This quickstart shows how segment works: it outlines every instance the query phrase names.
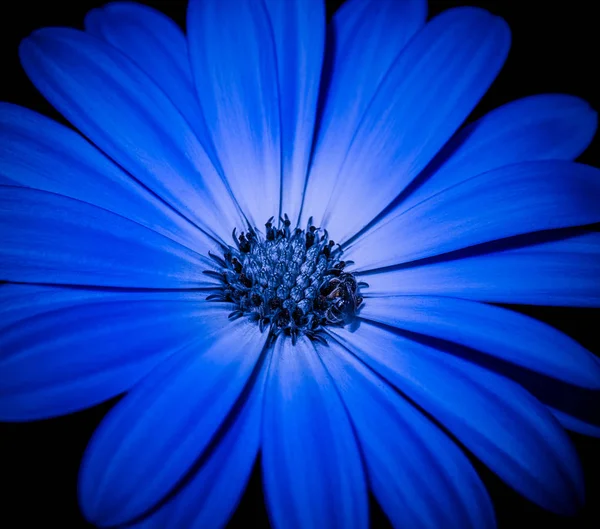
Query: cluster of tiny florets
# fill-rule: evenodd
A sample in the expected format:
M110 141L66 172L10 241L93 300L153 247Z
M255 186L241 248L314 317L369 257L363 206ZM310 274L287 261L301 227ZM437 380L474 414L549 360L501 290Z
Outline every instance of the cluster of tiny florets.
M279 227L273 226L273 216L265 225L265 234L252 227L237 235L235 228L232 234L234 246L223 246L223 257L208 253L218 265L219 271L208 270L204 273L220 280L221 286L206 299L234 303L235 309L229 314L230 320L245 316L258 323L262 332L267 329L274 338L282 334L291 337L293 344L301 334L317 341L325 342L323 328L328 325L342 326L352 320L363 299L358 292L363 283L358 283L352 274L344 271L345 266L353 263L340 260L341 248L329 239L327 231L314 226L310 218L306 229L291 229L291 222L285 214L280 220Z

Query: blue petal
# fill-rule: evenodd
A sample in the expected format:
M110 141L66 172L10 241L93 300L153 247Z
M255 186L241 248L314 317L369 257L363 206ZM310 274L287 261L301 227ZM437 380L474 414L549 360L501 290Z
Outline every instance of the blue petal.
M277 52L273 38L274 32L264 3L251 0L190 0L188 8L188 35L191 62L200 104L207 122L215 149L229 185L242 209L255 226L263 225L270 216L279 214L281 167L281 152L280 97L278 83Z
M578 433L584 435L596 437L600 438L600 426L588 423L578 418L557 409L547 406L547 407L564 428Z
M445 12L426 25L410 42L388 73L365 111L353 136L343 163L336 174L337 182L331 195L315 188L312 196L307 194L305 214L314 214L317 222L322 218L323 224L337 240L344 241L365 226L391 202L429 162L452 135L475 106L496 76L507 55L511 34L504 21L482 10L474 8L457 8ZM314 188L319 186L316 174ZM337 137L337 130L329 132Z
M211 247L202 232L175 212L79 135L66 127L30 110L7 103L0 103L0 174L5 184L29 187L63 195L98 206L133 220L194 250L206 254Z
M65 414L94 405L127 390L159 362L206 330L215 314L224 310L204 301L199 293L141 293L89 291L75 289L5 285L0 287L0 313L3 317L0 336L0 420L22 421L35 420Z
M573 96L554 94L546 94L527 97L507 104L494 110L456 134L429 165L412 183L406 191L407 196L399 201L395 208L378 222L371 225L370 229L382 222L387 222L429 197L471 177L508 165L534 160L572 160L582 153L592 139L597 127L597 114L586 102Z
M56 194L20 187L0 186L0 280L43 283L156 288L195 288L212 285L202 271L206 269L205 258L168 238L125 218L95 206Z
M354 134L367 108L396 58L416 32L425 24L427 5L426 0L347 0L334 15L328 29L328 56L325 62L321 89L324 95L320 114L316 152L312 163L304 209L305 220L313 214L319 222L324 212L325 203L319 209L319 203L332 193L341 167Z
M85 516L97 525L115 525L130 521L145 513L171 492L207 448L244 390L261 355L267 333L261 335L257 327L244 320L229 323L226 316L215 315L214 329L218 327L218 332L198 334L196 343L168 359L155 369L118 404L103 421L90 442L81 467L79 487L80 503Z
M600 306L600 233L590 233L569 239L463 258L376 273L360 274L361 279L369 283L369 295L442 295L491 302L543 305L595 307Z
M282 164L281 171L281 198L280 213L286 213L294 223L299 216L305 185L309 158L312 146L321 71L325 42L325 16L323 0L265 0L265 5L271 24L277 63L277 76L279 90Z
M232 226L241 225L242 220L227 189L189 125L163 91L159 89L145 73L115 48L88 34L70 29L48 28L37 31L21 43L20 54L22 65L34 84L51 103L76 127L121 166L176 210L207 232L223 239L228 238Z
M444 433L419 411L339 345L332 344L329 351L324 351L321 358L337 385L357 433L368 473L370 485L378 501L394 527L404 527L418 529L469 529L495 528L495 520L491 502L481 481L465 455Z
M85 28L91 34L101 38L121 51L147 74L158 87L160 87L190 124L204 148L211 156L211 160L215 161L208 130L197 100L188 53L188 47L185 35L176 23L159 11L144 5L127 2L114 2L90 11L85 18Z
M572 514L583 504L583 477L576 452L566 434L544 406L516 383L472 363L418 343L363 321L353 334L345 330L333 331L353 353L388 380L442 424L469 450L510 486L537 504L555 513Z
M524 163L500 168L466 180L427 199L369 233L350 247L345 253L346 257L359 263L361 271L405 263L496 240L537 231L573 227L600 222L600 169L565 161L541 161Z
M546 324L524 315L498 307L460 299L430 296L398 296L400 297L368 298L360 313L361 318L383 323L402 329L451 341L475 349L504 361L518 365L568 383L596 390L600 389L600 365L595 356L569 337Z
M162 529L173 527L180 529L201 529L205 528L218 529L226 525L240 500L252 471L260 445L260 440L264 387L269 360L265 360L257 379L250 389L250 393L241 410L232 419L221 439L201 460L201 466L193 477L177 494L154 513L140 522L126 526L132 529Z
M263 430L262 464L266 501L271 522L276 529L343 528L368 528L367 494L361 459L353 430L337 391L319 358L319 354L331 354L327 349L317 353L309 340L302 337L294 348L288 339L279 339L274 350L266 388Z

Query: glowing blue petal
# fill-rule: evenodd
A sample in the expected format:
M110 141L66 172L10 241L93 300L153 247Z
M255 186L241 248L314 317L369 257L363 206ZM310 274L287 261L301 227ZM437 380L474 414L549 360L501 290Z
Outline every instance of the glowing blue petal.
M371 489L394 527L405 527L413 529L470 529L495 528L493 508L484 486L467 458L451 439L411 404L339 345L334 343L320 356L334 379L357 432L366 466Z
M114 2L92 10L85 16L85 27L87 31L114 46L126 55L144 71L165 93L190 124L204 148L215 163L215 159L208 130L197 100L189 59L187 42L184 33L174 21L159 11L147 6L130 2Z
M312 145L325 42L325 22L324 3L320 0L265 0L264 4L271 22L272 32L277 61L277 75L279 91L282 161L281 176L281 203L280 212L288 214L294 223L299 215Z
M137 223L98 207L56 194L22 187L0 186L0 280L60 284L160 288L195 288L212 285L202 271L206 269L205 258L168 238Z
M344 329L333 331L353 353L388 380L442 424L470 451L510 486L545 509L562 514L573 514L583 503L583 477L577 454L565 432L546 408L519 385L486 369L442 351L418 343L364 321L355 332L351 333Z
M270 216L278 214L280 198L281 162L281 127L279 107L280 103L277 66L277 52L273 38L274 30L264 3L251 0L190 0L188 7L187 27L191 62L199 100L209 128L214 146L228 183L243 211L255 226L262 226Z
M231 226L241 225L241 220L228 191L188 123L164 92L157 87L148 76L124 55L113 47L86 33L70 29L46 28L35 32L21 43L20 54L22 65L34 84L51 103L76 127L121 166L179 212L209 233L228 239Z
M113 409L97 429L88 447L81 467L79 487L80 504L86 517L98 525L115 525L129 521L147 512L168 494L192 468L194 464L208 447L241 395L251 377L262 351L267 333L261 335L257 327L244 320L229 322L226 316L215 315L214 327L219 329L216 339L208 333L198 334L196 343L171 357L156 368Z
M294 348L288 340L278 340L275 347L266 388L263 431L262 461L265 496L271 522L275 529L344 528L368 528L367 494L361 459L353 430L337 391L319 358L319 354L331 354L327 349L317 352L308 338L301 338Z
M98 206L133 220L194 250L206 254L211 247L202 232L175 212L79 135L66 127L30 110L7 103L0 103L0 176L5 184L29 187L66 196Z
M547 405L548 408L564 428L587 436L600 437L600 425L596 425L588 423L578 418L559 410L553 408Z
M370 285L368 291L370 295L386 296L391 295L439 295L457 297L489 302L591 307L600 306L600 233L590 233L568 239L491 253L380 272L361 274L360 278Z
M544 230L573 227L600 222L600 169L567 161L542 161L506 166L459 183L427 199L369 233L349 248L344 258L358 261L361 271L405 263L504 238Z
M159 362L209 329L216 313L224 312L223 308L204 302L204 296L198 293L141 293L93 291L8 284L0 287L0 313L3 319L0 329L0 420L20 421L40 419L65 414L95 405L128 389Z
M475 106L496 76L506 57L510 42L510 33L505 21L482 10L474 8L458 8L446 11L427 24L409 43L388 73L362 116L339 172L337 184L332 193L313 197L307 195L307 215L315 209L315 221L319 221L320 212L324 211L323 224L339 241L344 241L365 226L391 202L427 164L452 135Z
M524 315L502 308L466 300L445 297L425 296L401 296L395 297L369 298L360 312L361 318L383 323L398 328L450 341L475 349L504 361L518 365L568 383L596 390L600 390L600 364L592 353L564 334L546 324Z
M494 110L456 134L422 173L413 182L405 192L409 194L387 215L370 227L386 222L431 196L469 178L503 166L529 161L542 160L573 160L584 151L592 139L597 127L597 114L585 101L572 96L557 94L546 94L527 97L509 103Z
M260 370L257 380L249 390L250 394L240 411L232 416L221 438L201 458L200 467L193 476L174 497L155 512L140 522L126 526L132 529L165 529L171 527L182 529L218 529L226 525L241 498L253 468L260 444L261 423L263 403L264 385L269 363L267 358Z
M327 96L323 98L321 116L318 125L317 149L311 167L304 212L304 223L312 214L320 223L326 204L322 197L329 197L333 190L352 138L369 104L398 55L413 36L425 23L427 7L426 0L346 0L334 15L328 29L328 56L325 61L321 89Z

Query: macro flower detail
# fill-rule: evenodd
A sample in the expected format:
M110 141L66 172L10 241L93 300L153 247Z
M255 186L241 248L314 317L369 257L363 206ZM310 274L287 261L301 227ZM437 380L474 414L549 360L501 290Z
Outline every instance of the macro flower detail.
M478 529L497 525L490 497L468 456L474 456L517 492L544 509L571 515L584 503L581 463L565 429L600 437L598 406L586 406L600 391L600 361L579 343L548 325L498 304L600 307L600 235L589 226L600 221L600 170L575 161L596 133L597 116L587 103L573 96L549 93L516 100L462 126L500 71L511 45L505 21L479 8L453 8L429 20L424 0L347 0L327 25L322 0L189 0L186 33L160 12L139 4L118 1L88 13L83 31L65 28L39 29L21 43L20 60L32 83L76 130L15 104L0 105L0 421L31 421L72 413L124 394L93 434L81 464L77 495L83 515L96 526L138 529L224 527L235 510L258 461L270 520L273 528L368 528L370 493L394 527Z

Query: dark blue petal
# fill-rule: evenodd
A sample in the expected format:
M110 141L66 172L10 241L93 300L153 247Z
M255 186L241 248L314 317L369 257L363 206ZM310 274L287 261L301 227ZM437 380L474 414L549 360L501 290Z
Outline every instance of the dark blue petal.
M547 405L548 408L564 428L587 436L600 437L600 426L598 425L588 423L578 418L559 410L553 408Z
M600 389L600 365L595 356L569 337L548 325L527 316L502 308L466 300L446 297L424 296L400 296L396 297L370 297L360 312L360 317L402 329L454 342L477 350L502 360L568 383L591 389Z
M321 85L323 96L318 129L318 145L312 165L304 211L305 220L316 212L315 200L321 202L333 192L335 182L353 136L369 104L395 60L411 38L426 22L427 0L347 0L334 15L329 26L327 55Z
M206 254L212 246L202 232L175 212L146 188L141 185L77 133L41 115L27 109L7 103L0 103L0 176L5 184L29 187L67 196L98 206L133 220L194 250Z
M350 143L342 165L333 175L337 182L332 193L325 193L318 187L322 172L330 173L331 169L321 170L308 180L315 182L311 195L307 189L306 214L313 214L317 223L322 223L339 241L344 241L365 226L391 202L429 162L452 135L475 106L496 76L506 57L510 42L510 31L503 20L477 8L458 8L444 12L426 25L409 43L390 69L362 116ZM331 128L328 133L338 137L338 128ZM345 129L347 125L342 118L338 124Z
M468 460L452 440L411 404L339 345L334 343L320 356L335 381L355 427L367 468L370 486L378 501L394 527L405 527L413 529L482 529L495 527L493 508L484 486Z
M281 204L280 211L288 214L294 223L299 215L307 174L307 170L313 139L325 40L325 16L323 0L265 0L265 6L270 20L277 61L277 74L280 106L282 163L281 174Z
M347 528L368 528L368 510L366 484L360 455L354 433L342 402L333 383L321 362L319 355L332 353L327 349L317 352L309 340L302 337L294 348L289 339L279 338L275 348L267 382L263 428L262 464L266 500L271 522L276 529Z
M469 450L510 486L537 504L555 513L572 514L584 503L583 476L576 452L565 432L547 409L520 386L510 380L453 355L418 343L364 321L354 333L345 330L333 331L353 353L388 380L442 424Z
M242 209L254 225L260 226L270 217L279 213L281 166L281 129L279 108L280 102L276 50L273 38L274 31L264 3L251 0L191 0L189 4L187 25L191 62L200 104L205 116L215 149L229 185Z
M250 390L250 394L239 413L235 414L222 437L215 445L200 461L201 465L191 479L177 494L154 513L140 522L126 526L132 529L165 529L173 526L179 529L201 529L205 528L218 529L226 525L234 511L243 493L249 478L260 446L261 428L264 388L269 361L265 360L257 379Z
M557 94L545 94L528 97L509 103L494 110L456 134L422 173L413 182L406 191L407 196L399 200L397 205L384 217L368 229L372 229L379 224L386 222L433 195L469 178L503 166L529 161L542 160L573 160L588 146L597 128L597 113L584 101L572 96Z
M591 307L600 306L600 233L590 233L569 239L463 258L376 273L361 274L360 278L369 283L368 294L385 296L392 295L438 295L458 297L488 302Z
M20 54L22 65L34 84L51 103L76 127L114 160L175 209L208 232L224 239L229 237L231 226L240 225L241 220L223 180L219 176L190 126L163 91L159 89L147 75L117 49L86 33L69 29L48 28L37 31L21 43Z
M199 293L120 293L22 285L2 285L0 289L0 312L2 319L0 330L0 420L22 421L39 419L65 414L97 404L128 389L160 361L209 329L215 314L224 310L204 301Z
M212 285L202 271L207 268L203 257L170 239L137 223L98 207L53 193L20 187L0 186L0 280L19 282L155 288L195 288Z
M204 148L214 162L214 156L208 130L197 100L189 59L187 42L184 33L175 22L159 11L147 6L130 2L114 2L88 12L85 19L85 27L88 32L104 40L118 49L126 55L149 76L156 85L160 87L190 124Z
M86 518L99 525L115 525L130 521L145 513L171 492L207 448L243 391L254 370L262 351L267 333L261 335L257 327L244 320L229 322L226 316L215 315L213 325L217 332L198 333L196 343L172 356L156 368L118 404L103 421L90 442L81 467L79 487L80 503Z
M545 230L573 227L600 222L600 169L567 161L542 161L524 163L503 167L463 181L425 200L369 233L350 247L344 256L359 263L361 271L405 263L504 238Z

